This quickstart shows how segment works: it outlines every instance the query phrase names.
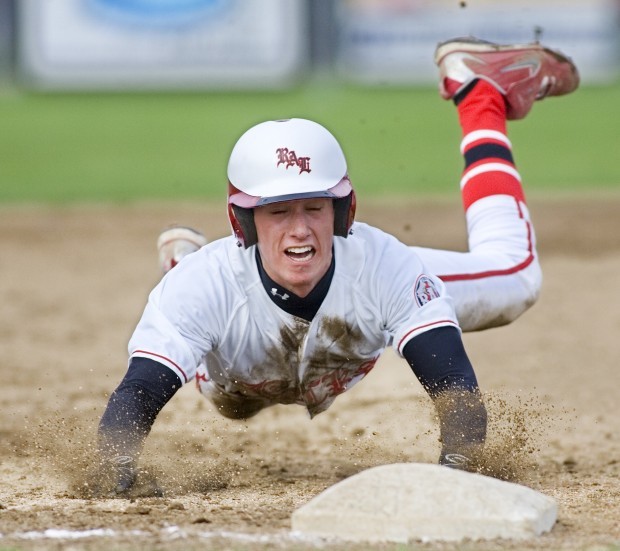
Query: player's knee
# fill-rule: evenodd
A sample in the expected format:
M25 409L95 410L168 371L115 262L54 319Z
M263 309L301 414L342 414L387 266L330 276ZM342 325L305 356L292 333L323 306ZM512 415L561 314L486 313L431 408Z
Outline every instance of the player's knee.
M522 278L524 311L528 309L536 303L540 295L543 279L541 267L536 257L532 263L524 273Z
M511 298L503 313L503 325L513 322L534 305L538 300L540 295L542 284L542 272L536 258L533 263L525 270L523 270L518 279L519 284L515 286L510 294Z
M535 260L530 266L518 273L512 275L508 278L503 278L502 285L494 286L486 292L481 292L481 297L472 302L465 302L457 311L459 322L463 331L478 331L508 325L516 320L536 303L540 295L542 280L542 273L538 264Z

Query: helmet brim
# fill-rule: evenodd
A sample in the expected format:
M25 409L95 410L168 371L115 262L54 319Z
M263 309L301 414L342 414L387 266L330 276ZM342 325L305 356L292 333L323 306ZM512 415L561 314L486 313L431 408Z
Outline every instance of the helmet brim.
M328 189L281 195L270 197L258 197L249 195L232 187L236 192L229 194L229 203L244 208L253 208L275 203L314 198L325 198L336 199L348 196L352 191L352 187L349 179L346 175L336 185Z

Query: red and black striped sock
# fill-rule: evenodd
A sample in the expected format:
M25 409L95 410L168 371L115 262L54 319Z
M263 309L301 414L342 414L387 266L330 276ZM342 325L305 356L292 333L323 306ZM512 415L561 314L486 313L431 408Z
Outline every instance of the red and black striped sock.
M476 81L460 93L456 101L463 137L461 144L461 152L466 160L461 182L462 196L465 210L478 200L491 195L510 195L520 201L525 202L520 176L515 166L512 155L512 145L507 136L506 125L506 108L504 97L493 85L482 79Z

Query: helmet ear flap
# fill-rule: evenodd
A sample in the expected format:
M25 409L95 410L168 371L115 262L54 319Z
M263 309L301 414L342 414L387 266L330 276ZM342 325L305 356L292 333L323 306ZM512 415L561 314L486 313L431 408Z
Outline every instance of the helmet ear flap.
M354 190L346 196L341 198L334 199L334 235L343 237L347 237L354 220L356 205L356 200Z
M232 228L240 246L247 248L256 244L258 240L254 219L254 213L252 208L243 208L233 204L229 204L229 217Z

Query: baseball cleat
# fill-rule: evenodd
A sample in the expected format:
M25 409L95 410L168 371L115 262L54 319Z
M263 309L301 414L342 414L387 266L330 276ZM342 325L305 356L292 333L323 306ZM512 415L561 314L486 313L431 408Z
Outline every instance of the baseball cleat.
M207 244L207 239L203 234L189 227L175 226L163 231L158 238L157 245L160 266L165 274L176 265L180 260L189 254L195 252L203 246Z
M470 83L475 79L483 79L489 82L504 95L507 106L507 119L514 120L524 118L530 110L534 101L550 96L557 96L570 93L576 89L579 83L579 74L572 60L558 51L547 48L537 42L526 44L501 45L471 37L463 37L439 43L436 49L434 59L440 70L439 92L444 99L452 99Z

